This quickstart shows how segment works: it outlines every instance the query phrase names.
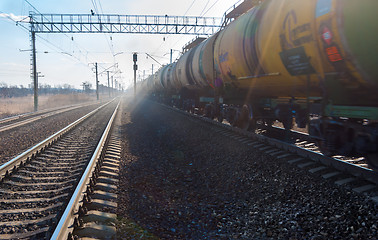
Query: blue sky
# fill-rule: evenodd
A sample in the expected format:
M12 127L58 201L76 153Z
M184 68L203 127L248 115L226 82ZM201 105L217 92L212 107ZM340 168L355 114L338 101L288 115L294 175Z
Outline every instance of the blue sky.
M152 55L161 64L169 64L169 55L170 49L181 50L184 45L196 36L186 35L158 35L126 34L38 34L36 45L37 51L37 70L43 77L39 78L39 83L54 86L68 84L78 88L85 80L95 84L95 76L93 72L91 63L99 62L99 72L117 63L121 73L117 73L114 77L123 83L125 87L131 85L133 80L132 59L132 52L138 52L138 77L146 76L151 73L153 64L155 71L159 68L158 64L148 57L145 53ZM40 13L74 13L89 14L91 9L95 9L94 4L99 11L105 14L154 15L199 16L201 13L208 17L221 17L227 9L239 1L235 0L140 0L62 0L58 1L46 0L0 0L0 28L1 32L0 43L0 84L14 85L27 87L31 83L30 72L30 41L28 31L18 26L10 19L19 20L29 15L29 11L35 11L27 2L34 6ZM106 74L102 74L99 79L101 84L106 84L107 80ZM173 58L178 57L179 51L174 51ZM23 24L27 29L29 24ZM112 52L117 55L113 56Z

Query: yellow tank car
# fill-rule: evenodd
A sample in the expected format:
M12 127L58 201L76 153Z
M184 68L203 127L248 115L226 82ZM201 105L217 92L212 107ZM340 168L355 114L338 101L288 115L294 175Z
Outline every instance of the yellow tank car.
M254 8L249 11L230 24L223 30L219 34L214 45L214 63L217 74L217 78L215 82L216 87L221 85L220 81L227 84L232 84L236 87L241 88L249 87L247 81L239 81L239 78L256 74L260 72L259 64L256 53L256 31L259 23L256 20L258 12L258 8Z
M254 96L277 97L307 97L307 89L311 90L311 95L320 96L320 79L317 74L323 71L315 33L315 10L316 1L308 0L268 0L244 14L224 29L216 40L214 54L216 70L221 80L225 83L241 89L248 89L250 94ZM306 80L310 75L310 81Z
M259 25L257 37L257 45L256 49L264 74L269 76L256 79L248 79L244 80L252 83L259 82L266 91L270 91L277 96L298 97L305 97L309 89L311 91L310 96L321 96L320 81L323 71L323 67L318 49L318 45L316 40L315 11L316 1L310 0L273 0L265 1L260 7L260 11L264 12Z

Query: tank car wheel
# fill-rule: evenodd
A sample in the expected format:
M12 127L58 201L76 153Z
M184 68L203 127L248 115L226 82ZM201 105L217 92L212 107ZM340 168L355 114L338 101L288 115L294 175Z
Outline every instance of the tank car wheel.
M289 117L286 118L282 121L283 125L286 130L289 130L293 128L293 118Z
M326 156L331 156L335 155L335 150L336 146L337 136L333 133L328 133L325 138L324 140L319 140L317 144L322 154Z
M238 127L244 130L254 130L255 128L255 120L253 114L252 107L249 105L244 104L239 114L238 119Z
M227 121L229 122L231 126L236 127L237 125L237 113L235 109L233 108L228 108L226 116Z
M319 148L321 152L324 156L332 156L332 153L327 146L326 142L323 140L319 140L317 143L317 145Z
M245 130L247 130L249 126L248 116L249 114L248 106L244 105L243 106L238 112L237 115L237 122L238 122L237 126L242 129Z
M218 122L222 123L223 121L223 117L224 116L220 115L217 117Z
M272 119L265 119L264 122L267 127L272 127L274 122Z
M378 171L378 153L370 153L372 154L367 154L367 156L365 156L366 161L367 160L369 167L371 167L374 171Z
M239 119L237 126L238 127L241 129L246 130L250 129L249 128L249 124L250 125L249 121L244 119Z
M254 132L255 131L257 127L257 123L256 120L252 119L254 120L250 120L249 123L248 131L250 131Z
M213 120L214 118L214 108L211 104L207 104L205 107L204 112L205 117L209 118Z

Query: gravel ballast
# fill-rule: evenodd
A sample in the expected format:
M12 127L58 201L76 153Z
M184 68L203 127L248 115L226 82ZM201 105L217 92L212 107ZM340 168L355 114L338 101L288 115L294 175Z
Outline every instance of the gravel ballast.
M301 169L294 167L283 160L278 160L209 129L209 125L190 120L185 116L150 101L132 102L122 103L122 155L120 169L120 178L118 198L118 239L148 238L173 239L376 239L378 231L378 207L365 197ZM129 225L136 226L133 230Z

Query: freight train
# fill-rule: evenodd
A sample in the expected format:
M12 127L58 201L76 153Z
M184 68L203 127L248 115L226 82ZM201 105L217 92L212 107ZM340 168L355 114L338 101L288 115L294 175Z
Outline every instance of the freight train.
M208 117L222 121L226 119L231 125L246 129L253 129L257 121L268 126L279 120L286 129L291 129L295 122L300 129L307 126L310 135L317 141L322 152L327 155L364 156L374 169L378 169L378 13L378 0L266 0L249 10L215 34L184 53L176 62L165 66L141 83L142 90L149 95L190 111L200 111Z

